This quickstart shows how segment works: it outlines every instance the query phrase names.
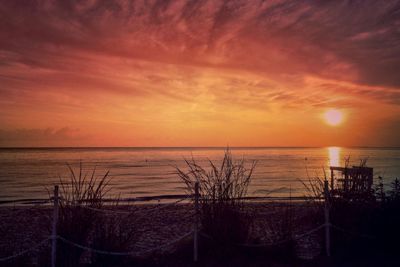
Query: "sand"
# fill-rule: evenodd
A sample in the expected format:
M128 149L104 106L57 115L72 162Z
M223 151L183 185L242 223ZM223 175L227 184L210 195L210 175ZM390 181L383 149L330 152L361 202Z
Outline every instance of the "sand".
M110 216L115 219L120 218L126 219L126 224L135 230L135 241L131 248L139 253L169 242L193 230L194 216L193 204L179 204L166 207L154 204L148 205L135 205L107 208L108 212L100 212L101 216ZM53 211L51 206L40 206L38 207L0 207L0 234L2 238L0 242L0 258L11 255L34 245L49 236L51 232L52 216ZM283 222L282 219L287 217L287 205L272 203L253 203L247 205L246 210L255 218L248 243L255 244L269 243L277 241L277 237L271 239L271 231L278 231ZM294 231L300 234L316 226L319 222L315 218L310 220L309 211L315 211L313 206L301 204L292 204L291 214L295 225ZM297 242L300 257L313 257L321 253L321 247L318 239L320 235L314 235L310 237L304 237ZM160 252L167 253L172 252L175 246L170 246ZM33 258L32 262L37 262L36 252L27 255ZM88 212L98 212L89 209ZM42 248L49 250L49 246Z

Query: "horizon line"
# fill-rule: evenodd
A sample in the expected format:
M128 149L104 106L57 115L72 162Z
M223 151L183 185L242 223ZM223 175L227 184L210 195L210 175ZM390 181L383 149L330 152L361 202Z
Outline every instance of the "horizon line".
M259 149L282 148L294 148L298 149L315 148L328 148L332 147L347 148L366 148L375 149L377 148L382 149L386 148L395 149L400 149L400 146L343 146L333 145L331 146L36 146L30 146L28 147L20 146L0 147L0 149L227 149L225 148L234 149Z

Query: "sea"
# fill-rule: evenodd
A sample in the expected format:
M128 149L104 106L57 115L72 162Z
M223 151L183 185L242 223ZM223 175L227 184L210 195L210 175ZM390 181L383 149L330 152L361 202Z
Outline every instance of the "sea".
M109 171L110 183L108 196L128 200L154 200L161 201L170 199L179 198L187 193L187 188L177 174L177 168L188 171L185 160L194 160L206 169L210 167L210 161L219 166L227 148L223 147L134 147L130 148L0 148L0 204L21 203L33 202L48 199L55 185L71 180L71 173L68 164L77 176L82 165L82 175L90 176L95 169L95 177L101 178ZM351 165L358 166L362 160L367 160L367 166L374 168L374 182L378 183L378 177L382 177L383 182L387 188L395 178L400 178L400 148L362 148L328 147L307 148L291 147L231 147L229 149L235 160L244 160L246 166L250 167L253 161L257 163L248 190L248 197L289 197L304 196L308 194L304 184L311 180L330 176L329 166L344 166L346 158Z

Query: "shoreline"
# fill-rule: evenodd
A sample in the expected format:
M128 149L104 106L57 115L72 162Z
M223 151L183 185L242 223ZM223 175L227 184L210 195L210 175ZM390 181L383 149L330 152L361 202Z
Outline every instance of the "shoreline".
M159 205L172 203L176 201L183 199L183 203L191 202L193 197L186 197L189 195L165 195L163 196L148 196L132 198L128 198L118 199L118 203L125 203L121 204L126 206L133 205ZM304 203L310 200L323 200L323 197L318 198L314 197L296 196L250 196L241 198L248 203L267 203L271 202L278 203ZM13 207L17 206L26 207L34 205L53 205L51 200L47 199L22 199L20 200L10 200L0 201L0 207ZM108 203L114 203L116 199L104 199L103 201L106 207Z

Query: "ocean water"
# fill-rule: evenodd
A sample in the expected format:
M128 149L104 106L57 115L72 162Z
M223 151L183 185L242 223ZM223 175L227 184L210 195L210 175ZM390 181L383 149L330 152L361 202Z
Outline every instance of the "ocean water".
M103 176L106 171L110 171L111 181L111 195L118 195L122 198L154 197L159 198L185 194L185 186L176 173L175 167L186 169L184 160L193 158L202 166L208 166L208 159L219 164L224 154L224 148L69 148L11 149L1 148L0 153L0 203L18 200L41 199L48 197L47 189L50 189L62 179L69 179L70 175L67 163L78 172L81 161L85 173L90 173L96 166L96 176ZM368 158L367 165L374 168L374 177L383 176L385 184L389 184L395 178L400 176L400 148L351 148L327 147L325 148L230 148L235 159L244 158L248 165L253 161L258 161L249 190L249 195L262 197L267 196L279 197L292 196L303 196L306 192L301 180L307 180L316 176L323 177L324 169L328 172L329 166L343 166L345 157L350 157L350 163L358 166L360 159Z

